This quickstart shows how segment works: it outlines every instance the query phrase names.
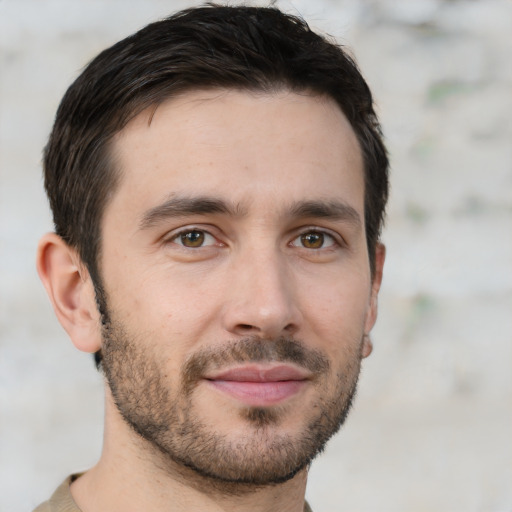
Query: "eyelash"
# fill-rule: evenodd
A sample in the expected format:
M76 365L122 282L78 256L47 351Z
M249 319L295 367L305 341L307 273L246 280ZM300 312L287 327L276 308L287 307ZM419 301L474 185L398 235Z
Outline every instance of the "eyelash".
M332 249L333 247L340 246L340 244L334 235L322 230L315 228L309 228L296 236L289 244L293 246L299 246L293 243L300 239L300 248L313 251L314 250L322 250ZM306 240L306 237L310 237L313 235L319 237L321 241L321 247L307 247L303 244ZM326 239L330 239L330 243L326 246ZM313 243L315 243L316 239L313 239Z
M215 245L221 246L225 244L223 244L217 240L217 238L208 231L208 230L196 227L188 227L190 228L183 229L178 232L173 234L167 241L175 244L186 249L192 249L208 247ZM204 238L210 237L214 243L209 243L206 245L202 244L197 246L187 246L179 241L183 242L183 237L193 233L197 233L202 234Z
M344 245L343 241L339 239L336 235L315 227L310 227L303 230L292 239L288 245L309 251L330 250ZM198 227L189 227L179 231L166 240L166 243L173 243L187 250L192 249L197 249L214 246L223 246L225 245L206 229ZM198 232L204 239L199 241L201 245L186 245L183 242L183 236ZM306 236L316 235L321 237L321 247L307 247L303 245ZM203 244L209 237L212 243ZM330 240L329 244L325 247L326 239Z

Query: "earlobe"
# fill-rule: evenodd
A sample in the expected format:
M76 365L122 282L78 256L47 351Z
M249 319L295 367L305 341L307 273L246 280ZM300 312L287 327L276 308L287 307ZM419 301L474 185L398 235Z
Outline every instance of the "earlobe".
M38 273L52 303L57 318L70 337L75 346L80 350L87 352L95 352L101 348L101 335L99 318L94 295L94 287L89 275L74 249L70 247L56 233L49 233L42 237L39 243L36 264Z
M378 243L375 249L375 271L373 276L369 308L367 313L364 333L363 352L363 356L366 357L372 352L372 344L369 335L377 319L378 307L378 295L381 287L386 250L384 244Z
M363 338L362 350L361 354L363 358L367 357L372 353L373 349L373 344L368 334L365 334Z

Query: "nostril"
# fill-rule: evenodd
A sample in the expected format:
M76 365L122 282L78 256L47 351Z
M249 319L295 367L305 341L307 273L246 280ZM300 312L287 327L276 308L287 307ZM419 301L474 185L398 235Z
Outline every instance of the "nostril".
M239 328L242 330L247 331L253 330L253 326L249 324L239 324Z
M295 325L296 324L290 323L283 329L289 334L294 334L297 329Z

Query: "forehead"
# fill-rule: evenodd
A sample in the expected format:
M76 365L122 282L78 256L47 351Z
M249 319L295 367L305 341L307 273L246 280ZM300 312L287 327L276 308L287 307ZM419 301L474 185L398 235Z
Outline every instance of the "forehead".
M115 138L113 144L113 156L121 176L120 183L105 213L106 215L128 199L134 208L148 208L170 195L214 195L233 202L249 204L257 197L266 198L269 202L282 201L285 194L291 201L302 200L306 194L319 199L339 198L351 200L357 209L362 209L364 191L363 166L360 148L353 129L337 104L330 98L284 91L271 94L218 90L189 92L145 111L132 120Z

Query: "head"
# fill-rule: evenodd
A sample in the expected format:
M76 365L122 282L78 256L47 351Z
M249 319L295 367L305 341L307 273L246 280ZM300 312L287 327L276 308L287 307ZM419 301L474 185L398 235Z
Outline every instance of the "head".
M369 353L368 334L375 320L374 301L380 281L383 253L378 243L388 191L388 162L369 88L349 55L340 47L311 31L305 22L272 8L210 6L187 10L150 25L101 53L91 62L63 97L44 157L45 184L53 212L56 232L89 275L101 319L105 373L117 407L131 428L174 461L209 477L256 485L284 481L303 469L343 422L355 391L360 359ZM155 236L165 218L190 218L187 229L162 232L171 261L172 289L155 267L143 269L156 244L139 259L121 251L128 239L122 235L138 225L142 240ZM242 320L248 301L235 293L240 275L255 295L252 306L260 309L253 319ZM254 374L266 384L280 382L270 394L231 384ZM280 251L257 255L246 251L271 241ZM304 414L298 418L291 412L299 394L304 400ZM188 180L204 189L198 198L190 194L195 188L179 190ZM356 198L352 206L332 192L338 189ZM242 454L253 454L251 466L237 467ZM339 223L350 241L342 258L344 238L334 229ZM206 461L226 461L221 467L197 464L207 453ZM214 195L227 181L232 194ZM160 187L168 193L167 201L156 203ZM173 355L166 353L167 340L178 347ZM193 284L199 275L206 287L195 290ZM228 412L225 418L216 418L220 404ZM196 296L206 305L194 311ZM261 274L257 281L250 281L257 266ZM169 173L168 162L182 162ZM298 296L295 306L283 295ZM187 326L189 343L180 343ZM140 220L129 216L139 206ZM135 276L126 288L125 276ZM247 157L247 173L240 173ZM248 260L254 268L244 273ZM145 323L134 320L139 312Z

